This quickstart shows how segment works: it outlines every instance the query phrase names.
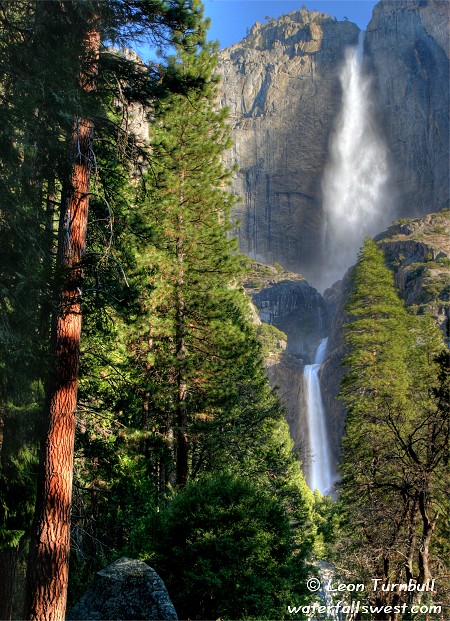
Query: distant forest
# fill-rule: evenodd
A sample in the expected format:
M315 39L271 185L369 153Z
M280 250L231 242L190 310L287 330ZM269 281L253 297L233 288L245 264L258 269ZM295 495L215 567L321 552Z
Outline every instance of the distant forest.
M409 312L397 295L392 275L377 244L368 238L360 252L348 308L346 373L340 396L348 411L338 500L308 490L277 393L268 386L264 358L269 343L279 335L276 329L259 329L242 284L251 262L237 250L230 217L236 199L228 189L232 172L224 168L222 157L231 144L226 110L217 109L217 47L205 40L208 24L198 0L56 0L52 2L0 1L0 309L0 619L62 619L90 585L95 572L123 556L144 560L161 575L181 619L307 619L318 594L307 590L307 579L317 574L318 561L333 563L337 581L366 583L368 601L376 606L433 602L434 593L370 591L374 577L391 583L437 579L439 603L449 604L449 360L441 332L430 317ZM144 40L160 53L160 61L145 66L131 50Z

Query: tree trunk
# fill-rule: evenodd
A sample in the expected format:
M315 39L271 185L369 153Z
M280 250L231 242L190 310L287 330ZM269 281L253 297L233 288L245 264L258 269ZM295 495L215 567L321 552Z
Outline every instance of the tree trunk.
M0 620L11 620L16 569L19 552L19 546L5 548L0 551Z
M425 491L421 491L419 494L419 508L422 521L422 535L419 548L419 555L418 562L419 572L418 583L423 584L431 579L431 573L429 565L429 548L432 536L437 524L440 513L437 511L433 519L431 519L428 514L429 508L427 495ZM417 600L420 602L423 594L419 592Z
M177 416L176 427L177 431L176 440L176 485L181 486L186 485L188 476L188 451L187 426L187 413L186 408L187 386L185 377L184 362L186 354L184 327L184 300L181 296L178 300L177 315L177 335L176 342L177 364L179 365L177 369Z
M71 140L71 152L72 174L62 204L59 224L57 265L59 286L58 305L52 321L51 352L53 363L52 374L46 388L45 428L41 452L41 462L35 518L27 577L27 618L49 621L62 621L65 616L67 593L70 544L70 525L75 427L81 328L81 287L83 279L82 261L85 252L92 153L93 125L89 120L76 119ZM86 54L91 58L97 57L99 46L99 32L93 29L86 37ZM81 77L82 88L90 91L94 84L87 74ZM91 69L93 78L95 67Z
M177 448L176 471L176 485L181 486L186 485L188 476L188 456L187 421L186 403L187 387L182 369L178 371L177 383L178 383L177 389L178 393L177 404ZM180 354L184 351L180 349Z
M186 485L188 476L188 454L187 421L186 403L187 393L187 383L185 377L185 362L186 354L185 333L186 329L185 324L185 302L183 293L184 279L184 269L183 265L184 259L183 217L179 214L177 219L178 231L178 236L176 242L176 255L178 267L176 322L176 345L177 373L177 398L176 427L177 431L176 454L176 485L181 486ZM184 174L182 171L181 176L181 189L179 207L181 208L183 204L183 194Z

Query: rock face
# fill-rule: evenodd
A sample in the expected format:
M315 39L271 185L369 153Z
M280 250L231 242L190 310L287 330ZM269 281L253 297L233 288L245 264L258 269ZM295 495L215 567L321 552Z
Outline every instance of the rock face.
M222 80L220 104L229 107L234 146L227 156L226 165L237 165L233 189L241 199L233 214L240 223L236 231L241 251L265 263L278 262L293 272L305 274L312 283L318 281L326 263L325 225L320 184L329 158L329 143L341 105L341 87L338 78L347 46L356 44L360 29L353 23L336 21L325 14L301 10L253 27L243 41L221 51L218 71ZM381 0L376 6L364 40L365 67L372 75L373 96L377 104L377 125L388 148L392 171L391 183L394 217L417 217L437 211L449 204L449 5L448 0ZM321 338L327 335L329 321L320 295L304 279L288 277L270 281L250 292L262 319L288 334L287 351L268 371L272 384L280 384L280 393L286 404L293 438L298 445L305 444L294 410L302 400L301 365L310 363ZM379 238L406 302L432 312L442 326L448 319L448 292L444 284L447 251L437 244L437 234L424 234L431 227L442 230L441 215L409 223L398 223ZM344 306L350 285L349 276L325 294L333 320L328 345L328 357L322 369L323 396L334 441L334 459L338 458L345 414L336 399L343 371L340 365L343 353L342 325L347 321Z
M441 327L444 337L448 339L450 335L449 319L450 315L450 210L442 210L441 212L427 215L422 218L395 223L375 238L383 250L388 264L394 272L396 285L407 306L416 306L418 314L429 313Z
M287 352L301 358L306 365L313 362L315 352L321 340L328 334L329 326L329 320L326 303L316 289L305 280L296 281L288 280L280 280L252 294L252 301L258 309L260 319L264 322L275 326L287 335Z
M276 361L272 361L267 367L267 373L271 387L278 387L278 393L285 408L285 417L289 427L290 435L294 443L295 450L299 450L301 459L304 465L306 462L306 454L308 443L306 418L305 413L303 378L303 373L304 365L301 359L287 354L282 354Z
M287 347L281 351L277 348L266 357L266 368L270 385L278 388L278 393L285 407L286 417L295 449L299 450L303 471L307 474L309 459L308 432L303 374L304 366L312 362L317 348L321 340L328 334L330 323L326 304L320 293L298 274L283 271L280 265L275 267L254 262L251 271L245 281L244 286L258 312L257 324L262 322L280 329L287 336Z
M327 348L327 356L322 367L320 380L323 402L330 432L330 447L336 464L340 461L341 441L344 433L345 415L344 407L337 398L340 391L341 383L345 370L340 363L347 352L344 341L344 327L349 320L345 307L351 288L351 276L354 268L350 268L343 279L324 292L324 298L333 308L333 314Z
M450 3L446 0L382 0L375 6L365 39L365 50L370 60L375 77L376 93L386 140L395 166L392 171L398 203L397 216L416 216L448 206L449 200L449 23Z
M396 285L407 306L416 306L419 314L427 312L432 315L440 326L449 346L450 326L450 211L444 210L434 214L430 214L418 219L398 221L375 238L385 254L387 265L393 270ZM344 372L341 363L345 350L343 327L349 319L344 307L351 290L351 268L340 283L324 293L324 299L333 303L335 310L328 342L327 357L322 370L321 380L322 394L331 431L333 454L337 459L340 451L340 443L344 429L345 416L344 409L337 397Z
M299 450L304 472L308 470L308 433L303 375L304 365L312 362L319 343L328 333L330 324L326 303L320 294L301 275L283 271L281 266L270 266L254 263L252 271L244 282L244 286L259 314L258 321L274 326L283 332L287 337L287 348L283 351L275 351L266 358L266 368L270 385L278 388L278 393L285 407L286 417L295 448Z
M321 174L327 157L329 137L340 103L338 72L346 47L356 43L359 29L351 22L337 22L322 13L299 10L265 24L256 23L244 40L222 51L220 55L219 72L222 79L221 104L229 107L234 146L228 157L227 165L239 165L233 188L242 200L235 210L235 218L240 221L237 233L241 250L250 256L271 263L278 261L289 270L311 274L317 262L322 220L320 193Z
M91 587L72 610L67 619L74 620L171 620L177 620L177 615L163 582L156 572L142 561L125 558L121 558L110 566L98 572Z
M250 256L268 263L279 262L289 270L303 273L313 284L321 270L324 223L321 195L321 181L328 157L329 140L341 103L341 89L338 78L346 47L357 43L359 28L350 22L338 22L321 13L299 10L264 24L256 23L244 40L222 51L218 70L222 80L220 103L229 107L234 146L227 157L227 164L238 166L233 188L240 198L234 214L240 224L237 233L241 250ZM373 74L373 84L379 112L379 124L390 152L396 208L394 217L415 216L438 210L449 202L449 155L449 53L448 24L449 4L447 0L383 0L375 7L365 40L366 66Z

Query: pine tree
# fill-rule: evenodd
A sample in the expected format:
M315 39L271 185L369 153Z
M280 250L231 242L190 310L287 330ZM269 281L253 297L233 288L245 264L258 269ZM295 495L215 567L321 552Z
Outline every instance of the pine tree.
M160 102L156 110L157 120L152 136L153 167L148 179L149 192L139 213L140 223L134 223L138 269L152 276L146 283L144 278L140 317L134 328L140 333L135 349L137 358L147 370L148 381L165 382L167 390L164 404L146 403L144 408L163 409L162 415L166 417L166 436L175 453L175 483L184 485L192 468L193 445L191 428L195 421L213 416L212 402L208 414L204 394L210 401L214 390L211 381L218 385L218 378L232 358L227 350L228 343L233 343L236 353L248 336L242 295L236 289L236 278L241 271L239 258L235 252L235 242L227 237L230 226L228 219L233 198L226 190L228 173L223 170L221 155L230 144L224 111L216 111L216 81L212 76L215 60L211 46L205 46L200 54L181 52L171 66L185 73L203 76L205 84L201 89L192 89L187 96L177 95ZM149 382L147 394L162 392L152 390Z
M75 426L81 330L81 288L83 284L82 262L85 255L91 171L93 167L93 122L79 117L75 120L70 143L70 175L63 190L59 221L57 264L58 275L62 282L59 288L58 307L52 317L51 347L52 369L46 389L44 441L41 450L41 467L35 518L35 530L28 567L28 598L27 611L31 618L62 619L65 612L67 592L70 546L70 520ZM100 35L97 15L93 14L86 19L84 57L81 61L80 88L87 92L93 89L100 43Z
M351 351L344 361L347 368L341 395L348 409L341 467L342 477L341 505L350 542L354 544L353 559L358 559L361 544L370 552L356 561L368 580L377 577L391 582L414 578L421 584L431 578L430 559L430 542L440 515L439 506L445 497L448 475L445 455L448 448L448 429L434 395L438 382L438 367L434 359L443 348L442 337L430 318L409 315L396 293L392 274L385 265L383 253L372 240L366 239L354 275L354 288L347 307L351 320L346 329L346 339Z
M77 393L81 314L87 327L84 368L95 359L82 382L83 407L90 411L80 417L80 436L89 435L89 441L80 442L84 466L77 469L77 502L86 491L113 538L114 551L128 544L124 523L144 521L150 507L159 505L171 479L181 487L204 471L242 472L269 486L291 518L303 524L296 541L306 557L311 547L310 498L289 441L281 409L265 378L248 304L238 283L243 261L230 237L229 214L233 199L226 189L228 176L220 161L229 141L224 112L216 110L215 54L207 43L198 3L111 1L2 4L9 16L3 21L11 36L0 51L4 119L2 150L4 201L0 226L14 233L4 255L2 279L9 288L0 291L8 322L1 343L4 406L11 410L12 381L13 341L34 354L23 377L25 407L36 397L45 414L41 475L29 569L28 617L63 618L65 608L71 500L72 449ZM180 54L165 66L145 68L136 60L103 47L103 42L124 43L149 31L154 42L172 40ZM151 107L155 121L150 152L132 136L119 118L132 102ZM4 521L10 548L28 527L28 514L21 519L26 528ZM142 191L127 159L148 170ZM35 296L24 314L24 286L33 279ZM2 449L2 459L15 452L10 431ZM31 275L13 274L10 257L18 257L20 266ZM83 429L102 410L108 420ZM111 381L107 371L115 366L121 381ZM112 208L119 233L111 238ZM1 496L9 512L12 499L7 492ZM110 334L110 349L100 342L104 333ZM124 288L109 279L119 273ZM41 400L47 372L45 409ZM108 493L99 501L101 484ZM52 333L50 353L45 345ZM102 431L109 441L98 441Z
M46 112L45 79L32 85L39 60L35 55L35 38L29 34L38 29L32 2L14 3L3 2L1 7L2 37L0 65L2 78L1 177L1 212L2 246L0 256L1 301L3 325L0 338L2 443L1 451L0 501L1 561L1 618L10 618L13 589L16 582L15 569L19 547L23 549L23 535L28 532L35 496L34 473L38 439L38 422L42 416L42 384L46 367L45 344L48 333L43 301L48 276L47 267L53 244L46 227L54 207L47 199L48 183L44 173L48 161L38 127ZM52 148L58 153L58 140Z
M126 206L121 219L122 236L117 255L127 274L128 289L117 296L122 301L111 306L114 329L109 353L103 352L104 365L94 379L92 369L82 381L83 404L110 417L96 435L86 431L80 434L80 462L86 465L77 471L84 489L78 494L80 508L92 507L95 494L96 539L125 554L142 555L148 548L148 530L152 514L165 505L170 482L182 490L187 480L195 480L207 472L246 476L271 490L297 528L295 536L301 565L312 549L313 529L311 522L312 501L295 456L279 402L269 388L247 298L238 282L245 261L236 251L235 241L228 238L230 208L234 199L227 191L228 174L222 167L221 156L229 141L224 112L216 110L216 80L211 76L215 61L211 48L203 41L201 52L183 52L170 63L174 71L201 81L201 87L167 97L156 104L151 132L151 167L145 179L145 191L136 193L135 206ZM81 582L84 569L81 557L76 559Z
M144 71L142 65L103 48L98 59L100 31L103 40L125 44L137 36L145 36L155 43L172 40L182 45L185 31L195 31L198 9L189 3L119 1L93 2L60 1L49 3L24 2L18 3L2 2L2 22L8 35L2 38L1 53L3 131L2 158L7 174L2 178L6 191L1 226L18 233L10 247L18 254L24 249L36 258L30 271L36 278L36 294L30 307L30 332L44 342L50 335L49 315L53 314L53 353L49 356L51 369L47 385L47 431L54 429L56 409L61 413L62 401L54 398L59 389L57 384L66 382L71 388L69 411L58 420L68 422L67 434L58 429L58 437L68 439L68 445L57 455L57 442L49 441L49 432L44 438L44 464L49 464L50 452L57 459L67 452L68 464L51 470L65 479L65 490L60 490L67 502L59 525L68 532L68 517L70 510L70 464L76 394L80 320L79 293L84 267L84 247L89 189L89 163L94 161L91 138L93 124L103 138L127 145L127 130L114 125L107 117L105 108L120 101L123 108L132 100L147 104L152 96L171 87L182 88L182 83L174 72L165 75L157 66ZM30 566L30 599L35 599L30 608L42 610L35 597L39 589L36 576L44 582L50 573L61 580L60 598L50 615L62 616L64 606L66 547L61 571L53 569L45 575L51 564L43 561L39 569L33 560ZM25 341L25 330L15 328L24 324L25 314L9 291L4 297L10 319L5 336ZM50 478L43 476L39 504L43 511L37 521L43 524L43 513L49 505ZM46 368L42 346L32 352L41 360L41 368L26 379L31 384L44 376ZM55 241L54 220L58 214L60 219L58 262L54 260ZM5 355L5 366L13 359L8 346ZM32 227L25 228L21 225L33 214ZM50 555L58 549L54 539L49 545ZM68 333L64 328L72 324L76 333ZM3 401L8 402L10 395L7 386ZM91 80L94 74L97 88L93 91ZM19 274L12 281L28 280ZM9 277L10 266L5 268L5 278ZM98 26L94 32L91 26L95 21ZM38 595L49 599L49 592ZM25 205L20 199L21 195L27 198ZM129 156L129 145L124 155Z
M196 481L192 481L174 497L154 520L152 532L147 531L145 541L153 543L154 555L152 562L166 583L179 615L183 618L281 619L285 617L287 600L305 604L308 600L303 586L307 577L304 552L296 547L295 526L279 498L274 495L270 487L265 483L235 474L216 473L201 477Z

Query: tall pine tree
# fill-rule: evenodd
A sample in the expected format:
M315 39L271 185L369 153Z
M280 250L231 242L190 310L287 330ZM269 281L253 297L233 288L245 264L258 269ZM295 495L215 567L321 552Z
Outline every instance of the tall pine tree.
M221 157L230 140L224 112L216 109L217 82L212 73L216 62L213 48L203 41L202 50L182 51L169 65L173 72L185 74L187 80L199 80L202 86L158 101L150 134L152 162L145 180L145 191L137 192L135 204L123 211L123 232L117 255L125 269L129 287L110 308L116 332L96 378L91 371L81 382L83 403L109 417L110 425L94 435L87 430L80 434L78 475L85 489L79 493L80 508L92 507L95 494L96 539L127 554L140 555L149 548L148 530L152 513L165 506L170 484L181 490L188 480L200 480L203 473L227 472L249 477L275 494L293 522L302 526L295 530L301 565L310 551L312 539L311 500L290 442L282 409L268 385L248 301L239 283L244 261L230 235L229 212L234 199L227 190L229 174L223 167ZM77 560L80 573L83 565L81 553Z
M347 558L353 558L359 570L368 581L376 577L389 582L401 582L413 578L422 584L432 577L430 554L431 540L438 521L448 485L448 427L435 396L438 384L438 366L434 359L443 348L442 336L429 317L409 316L394 288L393 275L385 265L383 253L372 240L366 238L354 275L354 288L347 307L351 320L346 329L346 340L351 350L344 361L347 368L341 395L348 409L341 467L342 477L341 500L349 543ZM374 597L391 599L391 603L397 603L403 595L377 592ZM363 544L365 553L359 554Z
M139 334L132 349L145 374L147 386L144 409L160 416L169 451L174 455L174 471L166 474L167 483L171 476L177 485L184 485L189 475L199 469L202 456L200 429L215 419L221 400L231 397L231 385L225 398L225 383L230 365L239 363L239 355L245 355L251 333L247 324L248 307L236 284L241 268L234 241L226 236L230 229L229 217L233 198L226 188L229 173L224 170L221 157L229 143L229 131L225 124L225 112L216 110L216 79L212 77L215 61L212 46L205 44L200 54L182 51L170 66L188 75L199 75L206 81L202 89L192 89L187 96L177 94L158 103L151 144L154 163L148 175L148 193L133 223L136 253L136 270L141 272L142 293L138 318L133 327ZM162 403L161 383L166 387Z
M37 532L42 533L45 512L51 508L51 495L65 506L58 524L54 513L56 533L60 526L67 534L70 509L70 470L78 365L81 283L85 264L84 247L89 193L89 168L95 161L92 139L93 125L104 139L114 141L120 150L127 142L127 129L115 126L107 116L106 108L120 102L124 110L131 101L146 103L157 93L172 87L182 88L180 80L173 74L162 80L164 71L156 67L144 69L137 63L106 48L104 43L127 44L136 37L146 37L153 45L172 41L182 44L185 33L196 29L198 8L189 2L143 2L139 0L98 2L68 0L45 3L28 0L20 3L1 2L1 18L5 33L0 48L0 69L2 76L2 143L3 183L2 228L14 232L2 263L2 282L11 288L3 288L2 299L7 310L8 320L3 336L5 369L16 355L10 345L15 340L20 343L17 351L33 350L33 355L25 358L27 362L39 359L40 363L24 379L31 387L43 379L46 367L42 343L49 339L50 327L49 315L53 316L53 343L49 357L50 373L46 382L47 429L43 442L43 469L54 474L41 477ZM47 542L38 534L36 547L32 546L29 585L31 615L43 614L43 598L50 602L49 588L41 588L38 583L57 580L59 597L45 610L49 617L63 615L68 544L61 547L61 562L57 567L51 557L59 553L57 537ZM2 419L8 420L13 392L8 384L9 374L4 373ZM33 276L35 288L30 288L31 302L21 306L17 293ZM7 490L1 489L7 515L14 510ZM11 524L3 520L8 536L4 541L18 542ZM55 221L59 218L58 261L55 261ZM23 268L28 264L22 255L34 260L28 275ZM2 459L14 442L4 441ZM19 255L15 276L10 258ZM67 443L58 451L56 437ZM59 463L62 454L67 454L67 464ZM68 399L55 398L62 390ZM10 437L10 429L7 424L2 430ZM56 468L48 468L53 455ZM94 73L97 89L92 89ZM53 486L57 479L65 484Z

